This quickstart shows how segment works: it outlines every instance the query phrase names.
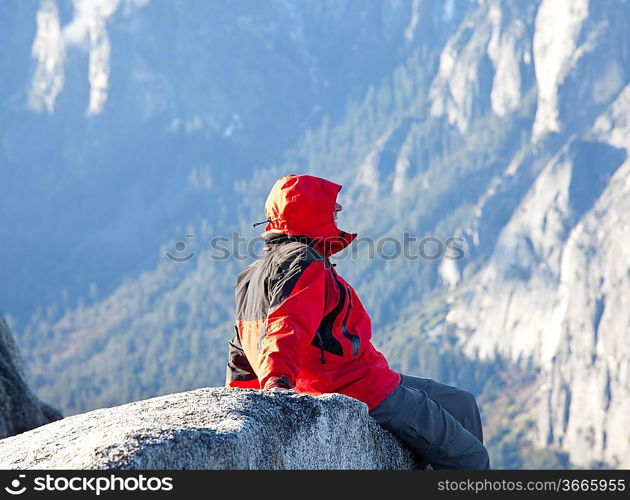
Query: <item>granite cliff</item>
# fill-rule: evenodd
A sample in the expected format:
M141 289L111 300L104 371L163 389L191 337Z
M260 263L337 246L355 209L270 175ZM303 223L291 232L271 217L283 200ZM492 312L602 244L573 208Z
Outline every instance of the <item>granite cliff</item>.
M5 469L346 469L400 469L425 468L390 433L382 429L368 414L366 404L340 394L329 394L316 397L298 394L271 393L267 391L219 388L204 388L75 415L17 436L0 441L0 468Z
M55 409L39 400L26 384L21 356L5 318L0 314L0 438L20 433L62 418L61 414Z

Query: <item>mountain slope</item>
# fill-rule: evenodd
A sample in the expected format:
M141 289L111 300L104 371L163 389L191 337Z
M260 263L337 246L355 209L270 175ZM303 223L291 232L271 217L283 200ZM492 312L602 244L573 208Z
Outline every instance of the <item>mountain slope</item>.
M454 294L444 328L462 335L465 352L482 360L500 354L518 363L533 362L545 370L539 381L543 394L538 408L537 443L561 446L569 451L572 458L581 455L623 467L629 463L626 421L629 410L628 359L630 345L624 334L628 326L625 290L630 284L627 262L629 166L627 154L630 145L627 124L630 89L628 85L611 106L596 121L587 141L572 137L541 172L525 198L501 232L493 255L480 271Z
M310 128L319 126L324 115L339 118L349 95L361 96L367 87L390 73L413 48L405 36L412 5L398 2L327 1L301 4L276 0L263 5L253 0L210 2L195 0L184 4L142 0L100 0L92 2L7 0L0 9L0 153L0 240L0 260L14 264L0 268L0 279L9 285L0 290L0 304L22 329L35 310L55 305L63 310L106 297L127 278L156 267L158 246L183 236L185 224L199 225L204 218L224 227L236 221L235 186L248 180L251 172L282 161L282 155ZM446 35L436 26L422 35L438 41Z
M225 343L232 333L232 283L247 259L213 260L210 237L230 237L235 230L248 239L258 234L248 225L263 218L262 206L269 187L279 175L299 171L325 176L342 184L340 226L374 239L412 235L408 256L370 258L369 242L359 242L337 259L340 272L354 284L373 319L375 341L396 368L465 387L480 395L494 461L504 467L592 465L628 466L630 445L622 423L627 412L629 347L625 338L624 291L629 279L624 238L627 228L629 38L630 18L625 1L579 2L544 0L540 2L435 2L348 4L310 18L299 8L305 31L331 18L343 26L343 8L355 8L357 23L346 44L318 39L320 61L335 61L335 94L302 129L287 121L293 132L266 161L220 171L227 180L211 187L189 202L179 188L166 206L183 232L194 234L195 259L183 264L167 260L165 237L150 240L162 242L157 264L111 288L112 292L75 307L51 306L34 315L20 335L39 391L70 413L222 382ZM462 237L465 258L419 259L418 241L424 237ZM373 72L366 71L374 47L387 42ZM166 171L170 157L157 148L154 163ZM349 50L340 60L325 51L340 44ZM207 186L208 170L195 170L196 184ZM215 212L203 212L204 203L216 204ZM50 369L60 373L55 381L45 375ZM193 218L184 213L186 206L198 210ZM160 201L137 212L154 212ZM170 191L156 188L157 200ZM247 149L250 135L236 146ZM354 67L354 52L362 63Z

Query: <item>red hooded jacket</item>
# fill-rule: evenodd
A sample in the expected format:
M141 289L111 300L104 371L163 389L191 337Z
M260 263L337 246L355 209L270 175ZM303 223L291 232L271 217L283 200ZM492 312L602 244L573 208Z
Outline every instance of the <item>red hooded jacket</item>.
M371 321L353 288L336 271L327 257L349 245L358 236L337 229L333 215L337 196L341 186L327 180L307 175L289 175L277 180L264 204L268 222L263 234L266 244L264 255L246 268L238 277L235 291L236 305L236 336L230 341L226 385L232 387L257 388L285 387L313 395L336 392L361 400L372 410L391 393L400 381L400 375L389 368L387 361L371 344Z

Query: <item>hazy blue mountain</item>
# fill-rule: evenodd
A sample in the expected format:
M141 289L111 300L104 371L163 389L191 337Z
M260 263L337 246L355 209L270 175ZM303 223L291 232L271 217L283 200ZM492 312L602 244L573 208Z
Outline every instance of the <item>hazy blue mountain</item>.
M215 260L209 239L239 233L250 240L259 233L249 225L263 218L263 201L275 177L291 172L320 174L342 184L340 226L371 238L416 236L409 249L416 258L369 258L368 244L355 244L357 259L347 252L338 259L338 270L354 284L374 321L374 340L398 369L466 387L480 396L493 462L501 467L628 466L630 457L625 418L630 400L626 305L630 276L627 267L628 196L630 9L624 0L461 1L199 2L100 1L93 10L75 11L70 2L9 2L0 7L0 76L1 259L0 306L13 321L37 392L69 413L223 382L226 341L232 330L232 283L247 259ZM466 258L418 259L418 239L460 237ZM179 239L195 257L178 264L165 256Z
M0 235L3 242L0 258L16 264L3 266L0 298L4 311L23 322L38 308L57 302L61 307L74 306L79 298L105 297L126 277L156 266L158 245L183 235L185 225L205 218L222 227L236 220L240 196L234 189L256 169L263 170L282 160L282 154L309 129L320 125L323 115L339 120L349 98L362 96L368 86L387 77L412 49L403 37L412 6L396 2L290 2L224 1L150 2L137 0L81 2L9 0L0 9L0 116L2 184ZM447 35L435 26L436 40Z

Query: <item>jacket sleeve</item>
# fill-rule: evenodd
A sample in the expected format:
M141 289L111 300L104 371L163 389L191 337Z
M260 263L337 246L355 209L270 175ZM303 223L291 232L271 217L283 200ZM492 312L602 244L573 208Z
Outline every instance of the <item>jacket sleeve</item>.
M309 346L315 335L324 315L325 299L326 270L323 261L312 261L293 279L281 286L279 290L272 291L269 310L264 334L261 340L259 352L259 379L261 388L270 388L275 386L291 388L295 385L295 379L300 367L303 350Z
M246 356L241 343L237 327L235 325L235 336L228 343L228 360L226 370L226 376L225 387L252 388L260 389L258 380L254 371Z

